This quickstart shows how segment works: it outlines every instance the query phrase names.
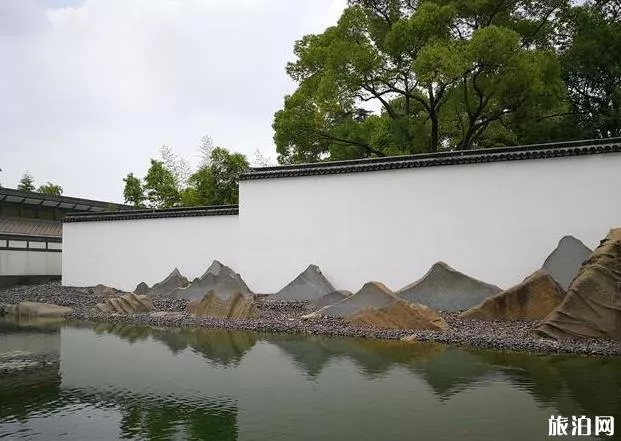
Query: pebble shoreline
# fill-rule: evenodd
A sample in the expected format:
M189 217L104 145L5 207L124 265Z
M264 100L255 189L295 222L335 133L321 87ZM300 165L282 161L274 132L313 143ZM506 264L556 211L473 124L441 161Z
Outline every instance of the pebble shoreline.
M478 348L502 351L515 351L542 354L571 354L602 357L612 357L621 356L621 342L610 340L585 340L577 339L559 341L542 338L531 332L538 322L528 321L511 322L501 321L484 321L463 318L455 313L440 313L451 329L445 332L422 330L394 330L352 326L340 319L324 318L301 320L300 316L311 312L312 308L306 302L282 302L260 301L256 303L261 315L260 319L238 320L227 320L211 318L196 318L185 313L185 301L163 298L153 298L154 311L165 311L169 314L110 315L91 311L96 304L104 300L104 296L94 294L87 288L62 287L58 282L39 285L23 286L0 290L0 304L14 304L24 301L36 301L74 308L74 312L66 318L72 319L130 325L170 327L195 327L231 329L260 332L269 332L371 338L393 340L412 335L415 341L441 343L471 348Z

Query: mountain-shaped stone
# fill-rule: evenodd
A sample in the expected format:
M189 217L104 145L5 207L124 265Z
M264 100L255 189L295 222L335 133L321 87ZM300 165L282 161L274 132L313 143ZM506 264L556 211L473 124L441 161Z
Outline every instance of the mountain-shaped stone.
M421 279L403 288L395 293L400 297L411 302L426 305L437 311L448 311L452 312L466 310L478 304L488 297L498 294L502 291L499 287L489 284L468 276L456 270L443 262L437 262L431 268Z
M415 303L411 303L404 300L399 300L391 303L387 306L380 308L368 307L360 309L349 316L345 317L345 321L358 326L369 326L377 328L400 329L414 330L421 329L439 331L444 331L448 329L448 324L437 313L427 306Z
M153 285L148 291L147 295L152 296L168 296L172 294L176 289L186 287L189 283L186 277L181 274L179 270L176 267L165 279L160 282Z
M197 317L208 317L224 319L237 320L256 318L259 316L258 310L254 304L245 296L240 293L235 293L226 299L222 299L213 291L211 291L199 301L192 302L187 306L190 313Z
M335 291L335 289L322 273L318 266L311 264L300 274L296 278L274 295L267 297L273 300L298 301L312 301L320 298Z
M536 332L545 336L560 339L571 337L612 339L621 341L621 228L611 229L606 237L584 264L578 274L572 282L562 303L542 321Z
M314 313L306 317L326 316L331 317L344 317L354 313L360 309L370 307L381 308L401 299L394 294L391 290L381 283L372 281L367 283L356 293L332 305L323 307Z
M95 306L96 311L106 313L113 313L125 315L152 311L154 306L146 295L138 295L134 293L129 293L118 297L110 297L104 302L100 303Z
M562 287L566 291L584 263L594 251L591 250L579 240L572 236L565 236L559 242L556 248L546 259L542 268L550 274Z
M245 296L249 296L253 294L239 274L229 267L216 260L214 261L201 277L195 278L189 286L172 291L171 296L175 298L190 300L195 300L202 299L209 291L214 291L219 298L225 300L235 293L239 293Z
M326 306L332 305L352 295L351 291L343 290L337 290L339 291L334 291L319 298L315 300L311 301L312 305L319 308Z
M539 270L519 284L501 293L486 299L480 304L464 312L461 316L485 320L541 320L561 304L566 293L559 284L544 270Z
M149 287L145 282L140 282L137 286L133 292L136 294L140 295L144 295L148 293L150 288Z

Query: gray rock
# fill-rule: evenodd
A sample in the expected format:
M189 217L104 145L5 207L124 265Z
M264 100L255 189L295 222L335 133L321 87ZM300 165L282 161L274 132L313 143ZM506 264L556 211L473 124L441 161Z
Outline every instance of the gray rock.
M291 282L274 295L269 296L269 299L274 300L299 301L311 301L316 300L326 295L335 291L335 289L322 273L318 266L311 264Z
M322 317L344 317L353 313L363 308L371 307L380 308L388 305L395 301L402 300L383 284L378 282L368 282L356 293L332 305L325 306L309 316Z
M319 298L311 302L313 306L320 308L326 306L332 305L352 295L351 291L343 290L337 290L339 291L334 291Z
M593 252L579 240L572 236L564 236L559 242L558 246L546 259L542 268L548 272L556 282L560 284L563 288L566 291L584 263Z
M503 291L498 287L472 278L454 269L443 262L437 262L431 268L421 279L399 290L396 294L400 297L411 302L418 303L428 306L435 310L452 312L466 310L480 303L488 297L495 295Z
M224 300L228 299L232 295L238 293L248 297L253 294L239 274L229 267L216 260L214 261L201 277L194 279L190 285L184 288L175 289L171 294L172 297L178 299L194 300L201 299L210 291L214 291L218 297Z
M149 287L145 282L140 282L137 286L133 292L136 294L141 295L147 294L148 293L150 288Z
M170 296L172 292L179 288L186 287L189 283L186 277L182 275L176 267L164 280L158 283L154 284L152 288L148 291L147 295L152 296Z

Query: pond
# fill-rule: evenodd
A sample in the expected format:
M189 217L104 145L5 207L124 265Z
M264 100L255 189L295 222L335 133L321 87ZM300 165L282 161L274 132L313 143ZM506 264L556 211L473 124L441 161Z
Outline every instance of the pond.
M101 324L16 323L3 320L0 326L0 440L110 440L117 439L146 440L189 439L212 440L461 440L547 440L550 416L613 415L621 425L621 360L476 351L436 345L362 339L251 333L221 330L155 328ZM46 361L44 365L28 366L28 357Z

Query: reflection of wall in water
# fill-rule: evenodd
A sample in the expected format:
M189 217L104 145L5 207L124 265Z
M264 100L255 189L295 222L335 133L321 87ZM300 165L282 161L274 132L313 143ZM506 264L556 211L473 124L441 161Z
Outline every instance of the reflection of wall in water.
M39 328L35 327L33 322L16 321L5 318L0 320L0 354L17 351L25 352L18 357L12 357L11 360L25 360L45 354L45 363L0 377L0 420L9 417L24 418L29 414L44 408L55 407L59 405L57 401L60 394L60 387L61 381L60 370L61 337L59 328L53 327Z

